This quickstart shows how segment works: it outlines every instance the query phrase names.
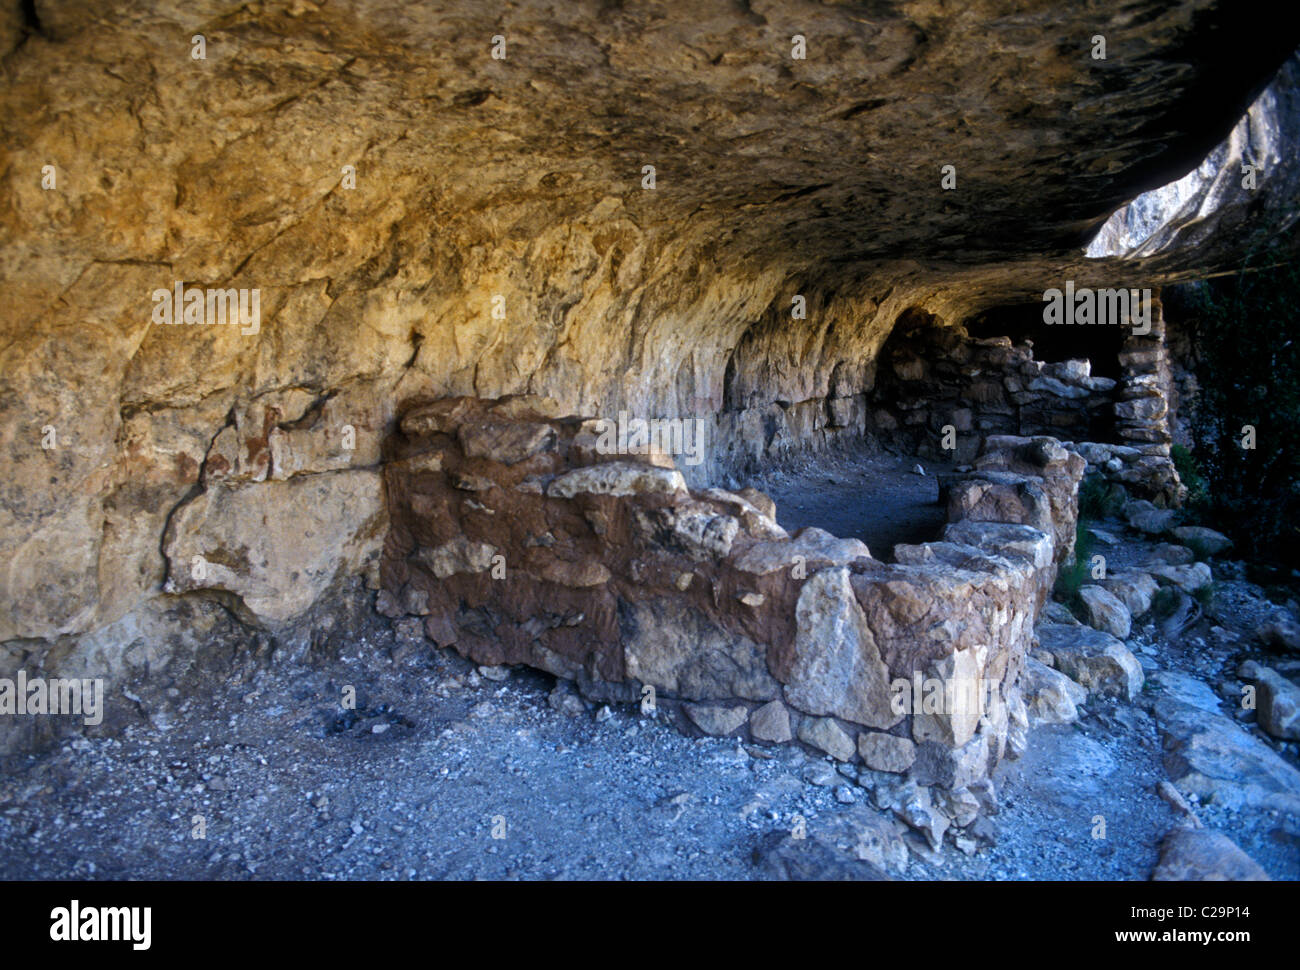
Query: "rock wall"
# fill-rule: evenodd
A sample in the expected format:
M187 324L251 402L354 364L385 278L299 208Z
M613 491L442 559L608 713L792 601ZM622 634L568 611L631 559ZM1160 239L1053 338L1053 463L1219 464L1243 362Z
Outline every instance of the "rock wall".
M971 462L989 435L1050 435L1081 441L1091 440L1111 422L1116 381L1091 374L1087 359L1051 363L1035 360L1031 343L1015 344L1009 337L971 338L962 327L940 327L935 320L923 317L897 327L881 354L879 376L868 399L870 434L910 453L965 464Z
M688 729L764 742L799 741L838 758L892 773L909 771L919 784L960 790L986 776L1025 721L1015 685L1032 638L1034 620L1073 545L1075 507L1084 461L1049 438L993 437L971 473L947 483L950 522L941 541L897 548L895 565L877 562L864 544L807 527L792 537L775 522L772 501L758 491L691 490L665 453L619 454L602 447L600 421L565 416L554 403L534 398L475 399L461 397L417 405L403 415L385 467L391 529L385 541L377 608L390 618L416 618L429 638L482 664L527 664L571 680L590 697L639 702L666 711Z
M1157 301L1150 334L1127 337L1119 356L1122 373L1117 394L1115 432L1118 442L1079 444L1079 452L1089 461L1089 470L1145 499L1153 500L1161 507L1181 505L1187 494L1172 461L1171 401L1176 399L1176 386L1165 343L1166 327L1162 309Z
M1088 473L1124 487L1126 491L1164 506L1179 506L1186 494L1171 460L1170 400L1177 393L1165 343L1166 327L1159 299L1153 299L1150 333L1125 337L1118 356L1120 380L1093 375L1088 358L1049 362L1034 360L1032 343L1015 344L1010 337L971 338L962 327L942 327L922 314L900 324L881 352L878 377L866 400L867 434L906 452L961 464L969 463L992 435L1053 435L1067 440L1088 462Z

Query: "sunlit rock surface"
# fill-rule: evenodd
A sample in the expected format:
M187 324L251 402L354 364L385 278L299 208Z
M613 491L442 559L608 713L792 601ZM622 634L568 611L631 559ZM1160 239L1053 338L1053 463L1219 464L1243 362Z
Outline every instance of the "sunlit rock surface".
M1217 235L1236 236L1238 246L1244 237L1259 245L1300 218L1300 58L1291 58L1228 135L1199 166L1179 180L1143 194L1113 214L1087 247L1086 254L1094 258L1113 256L1143 258L1162 253L1212 247Z

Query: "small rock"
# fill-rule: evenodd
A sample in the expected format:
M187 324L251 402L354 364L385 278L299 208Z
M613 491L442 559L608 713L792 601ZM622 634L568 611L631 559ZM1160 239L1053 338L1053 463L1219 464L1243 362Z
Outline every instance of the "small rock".
M968 790L973 794L979 805L979 810L982 815L990 816L998 814L1000 810L1000 806L995 782L990 778L980 779L968 786Z
M1241 639L1240 635L1223 627L1215 625L1211 627L1210 633L1215 642L1216 646L1235 646L1239 644Z
M989 764L989 735L979 734L963 745L954 749L941 742L927 741L918 744L916 761L909 776L922 785L936 785L949 790L968 787L987 775Z
M1161 585L1172 585L1189 594L1211 585L1213 581L1213 576L1209 566L1201 561L1187 565L1154 567L1149 572Z
M1133 529L1151 535L1159 535L1168 531L1172 525L1176 514L1173 509L1158 509L1148 500L1138 500L1128 503L1124 508L1124 517Z
M1177 811L1186 816L1195 828L1201 828L1202 824L1189 803L1177 789L1168 780L1162 780L1157 786L1157 794Z
M1131 629L1131 617L1128 609L1121 600L1103 587L1094 585L1086 585L1079 589L1079 596L1083 607L1085 621L1091 626L1122 640L1128 639Z
M1296 653L1300 653L1300 625L1287 615L1277 615L1261 625L1256 632L1257 637L1265 646L1275 650Z
M559 681L555 687L548 696L548 704L555 710L567 716L576 717L583 715L586 711L586 706L567 681Z
M1269 877L1261 867L1225 835L1216 831L1178 828L1169 833L1162 844L1159 862L1151 877L1152 881L1268 881Z
M1044 606L1039 618L1041 622L1049 622L1067 625L1079 625L1080 621L1076 618L1064 604L1054 601L1050 601Z
M908 831L904 838L905 844L911 854L915 855L918 861L933 868L943 868L945 861L942 853L932 846L928 840L916 832Z
M1254 660L1244 660L1238 667L1236 673L1237 677L1246 681L1255 681L1259 679L1261 672L1264 668Z
M1191 549L1178 545L1167 543L1162 543L1154 547L1151 553L1151 560L1157 564L1178 565L1186 565L1191 563L1195 560L1195 556Z
M1027 658L1019 683L1032 725L1053 724L1068 724L1078 720L1078 707L1086 702L1087 694L1086 689L1059 671L1045 666L1033 658Z
M1132 617L1140 617L1150 610L1159 586L1155 579L1148 573L1139 571L1126 571L1121 573L1114 574L1098 582L1101 586L1113 594L1123 602Z
M1173 529L1173 535L1183 543L1201 548L1207 556L1216 556L1224 552L1234 544L1227 536L1208 528L1199 526L1183 526Z
M823 751L841 761L851 761L856 753L856 746L853 740L837 722L830 718L808 718L800 726L798 732L799 739L810 745Z
M773 831L763 836L753 853L753 861L762 876L771 879L787 880L844 881L850 880L875 881L889 880L888 874L869 862L854 858L819 837L797 838L785 831Z
M756 709L750 717L750 733L755 740L780 744L792 740L792 735L788 710L780 700L774 700Z
M834 767L825 761L817 760L809 763L803 768L802 777L808 783L820 787L828 787L838 781L839 776Z
M907 771L915 761L916 755L915 744L911 739L877 732L863 732L858 735L858 751L867 767L877 771L900 773Z
M942 844L943 837L950 825L949 818L933 806L929 787L912 785L905 789L894 810L895 814L910 827L923 835L933 850L938 851Z
M965 787L950 791L940 788L932 789L932 802L950 818L955 826L963 828L971 824L979 815L981 803L975 793Z
M1285 740L1300 740L1300 687L1280 675L1273 668L1255 665L1254 678L1257 690L1256 707L1258 725L1272 737Z
M690 720L706 734L714 736L727 736L744 724L750 714L744 705L685 704L684 709Z
M682 792L660 799L656 806L656 814L666 819L670 824L676 823L694 800L694 796L688 792Z

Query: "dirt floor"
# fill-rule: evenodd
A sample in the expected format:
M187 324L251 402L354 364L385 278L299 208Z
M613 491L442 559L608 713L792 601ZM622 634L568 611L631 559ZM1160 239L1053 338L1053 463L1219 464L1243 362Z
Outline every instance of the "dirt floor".
M773 466L754 484L776 500L778 522L791 533L802 527L815 526L843 538L858 538L865 542L875 558L888 562L894 561L893 551L895 544L913 544L937 539L946 521L946 508L939 503L939 475L950 473L953 466L915 458L880 454L831 454ZM917 474L919 466L926 474Z

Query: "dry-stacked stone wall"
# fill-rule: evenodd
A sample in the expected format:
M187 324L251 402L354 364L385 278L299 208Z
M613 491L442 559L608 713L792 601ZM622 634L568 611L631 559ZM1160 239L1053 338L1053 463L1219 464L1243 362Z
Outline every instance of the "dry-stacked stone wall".
M378 609L396 620L421 623L427 637L484 665L526 664L572 681L590 698L640 703L644 712L666 713L685 729L764 743L798 742L849 761L952 792L984 778L999 759L1023 746L1026 717L1016 683L1057 567L1072 551L1076 498L1085 462L1051 438L989 437L971 472L945 483L950 520L938 541L896 548L896 564L879 562L862 542L806 527L792 536L776 522L774 503L757 490L688 489L668 454L604 454L597 421L560 415L550 403L534 398L473 399L461 397L424 403L405 412L384 469L392 523L382 558Z
M1048 363L1035 360L1031 343L1015 343L1008 337L972 338L961 329L926 326L896 334L887 347L873 394L871 424L877 432L912 453L964 464L975 458L986 436L1004 434L1028 436L1045 435L1076 441L1093 440L1113 421L1116 380L1092 374L1087 359Z
M1075 447L1088 463L1088 473L1097 475L1139 497L1153 500L1158 506L1180 506L1186 497L1186 488L1182 483L1172 460L1173 426L1171 403L1178 395L1166 340L1166 326L1160 301L1155 300L1148 334L1131 334L1123 343L1118 358L1121 374L1114 406L1115 421L1113 438L1106 442L1082 442Z
M869 432L909 453L964 465L980 452L990 435L1053 436L1075 447L1088 463L1088 471L1160 505L1179 505L1185 493L1172 462L1169 409L1172 380L1164 339L1165 324L1156 300L1149 334L1128 336L1119 353L1120 380L1092 374L1087 358L1045 363L1034 359L1032 343L1014 343L1009 337L973 338L960 329L923 326L901 331L887 346L870 404Z

